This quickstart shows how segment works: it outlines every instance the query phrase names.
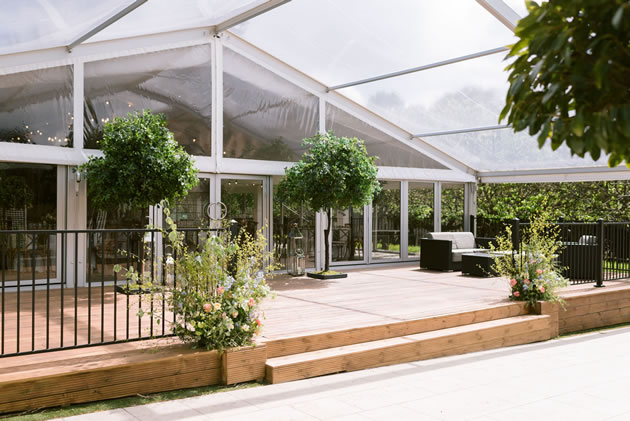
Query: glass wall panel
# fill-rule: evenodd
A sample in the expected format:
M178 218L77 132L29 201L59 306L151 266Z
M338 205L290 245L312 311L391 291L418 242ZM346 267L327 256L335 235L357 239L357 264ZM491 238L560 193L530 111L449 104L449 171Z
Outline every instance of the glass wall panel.
M185 198L179 201L173 210L172 217L179 228L197 228L209 226L208 208L209 204L210 184L210 180L206 178L201 178L197 186L191 190Z
M133 266L140 268L137 256L142 256L145 249L142 233L131 229L144 229L149 222L149 214L148 209L135 209L123 204L110 206L105 208L98 208L93 202L93 194L88 187L87 204L87 230L126 230L124 231L89 231L85 240L87 249L86 280L90 282L114 281L114 265L123 263L126 267Z
M365 260L364 227L364 208L351 208L342 209L333 209L332 212L332 262L355 261L361 261Z
M332 105L326 103L326 126L327 130L332 130L338 136L356 137L365 141L366 148L369 154L378 157L375 164L382 166L445 169L446 167L396 139L367 124L363 121Z
M439 136L427 137L426 141L441 149L455 158L480 171L508 171L520 169L538 169L567 168L596 166L607 167L608 156L604 155L596 162L588 154L583 158L572 156L570 150L564 144L556 150L552 150L548 142L543 148L539 149L536 137L529 136L526 131L515 133L510 129L501 129Z
M115 117L126 116L128 112L146 109L166 115L169 129L173 132L177 141L189 153L195 155L211 155L211 49L210 45L197 46L85 63L85 71L84 144L85 148L98 149L102 134L102 125Z
M232 29L235 33L284 61L330 86L342 83L422 65L477 52L513 43L514 37L512 32L475 1L457 0L409 0L383 1L347 0L303 0L290 2L246 22Z
M282 161L297 161L305 150L301 144L303 139L314 135L318 129L318 98L277 75L229 49L224 48L224 65L223 144L224 156L230 158L240 158Z
M6 142L68 147L72 147L73 107L73 74L71 66L63 66L0 76L0 142Z
M52 165L26 164L0 163L0 230L55 230L57 218L57 168ZM18 272L21 280L54 278L56 271L57 236L53 234L35 233L0 234L0 269L6 281L18 280Z
M408 182L408 257L420 257L420 240L425 237L427 233L434 231L434 183Z
M273 176L273 192L274 196L273 205L273 235L274 253L275 261L283 266L282 269L286 269L287 264L288 242L288 235L294 223L296 223L303 237L302 244L302 250L304 251L306 267L311 268L315 266L315 219L316 213L302 204L293 204L285 203L275 199L277 197L278 185L281 181L283 177L277 176Z
M338 91L414 134L497 125L500 112L505 104L505 97L508 87L507 78L508 74L503 70L506 65L504 61L505 53L500 53L389 79L343 89Z
M398 181L380 181L382 190L374 199L372 203L372 247L371 256L373 260L395 260L400 258L401 254L400 248L401 244L401 183Z
M464 197L465 185L457 183L450 184L448 183L442 183L441 202L441 230L444 232L458 232L464 230Z

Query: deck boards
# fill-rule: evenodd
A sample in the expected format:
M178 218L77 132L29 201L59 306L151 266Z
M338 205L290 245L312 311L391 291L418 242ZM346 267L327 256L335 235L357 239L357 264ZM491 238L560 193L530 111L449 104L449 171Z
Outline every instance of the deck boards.
M348 270L348 278L324 281L303 277L293 278L284 274L268 281L277 297L266 301L262 307L266 317L261 341L292 336L303 336L331 331L477 310L506 304L508 287L500 278L480 278L465 276L458 272L438 272L418 269L417 262L413 264ZM97 283L90 288L77 288L76 293L78 298L76 314L74 304L75 289L71 288L64 289L63 334L63 346L74 346L75 322L77 335L76 345L83 345L89 342L114 341L114 330L117 340L151 337L150 318L144 315L139 329L137 313L139 296L115 294L111 286L100 287ZM34 297L30 290L20 293L20 351L38 350L61 347L61 290L52 288L48 291L37 290ZM8 289L0 303L0 313L4 305L4 319L0 316L0 327L4 321L4 338L0 337L0 353L9 354L17 352L17 294ZM32 335L32 318L33 297L35 302L35 339ZM592 285L575 285L567 291L592 289ZM154 321L153 334L162 334L163 326ZM101 301L104 305L105 320L101 330ZM46 325L47 297L49 321ZM614 288L615 283L608 282L607 287ZM114 329L114 311L116 311L116 329ZM141 305L146 309L148 304L145 300ZM88 315L89 304L93 311ZM164 333L170 330L165 325Z

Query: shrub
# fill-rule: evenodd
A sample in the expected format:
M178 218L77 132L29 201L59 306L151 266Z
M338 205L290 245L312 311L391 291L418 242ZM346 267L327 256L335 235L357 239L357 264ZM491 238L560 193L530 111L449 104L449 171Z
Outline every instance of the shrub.
M85 172L91 198L97 207L102 208L127 204L134 208L145 208L165 200L173 202L177 199L185 196L198 182L193 160L174 139L173 133L168 130L165 116L161 114L152 114L149 109L142 112L130 113L125 117L118 117L104 126L104 133L101 145L104 157L90 157L88 162L80 166L79 170Z
M270 253L265 252L265 239L260 230L254 237L243 231L236 240L227 234L215 235L211 233L194 248L186 244L184 234L178 231L168 209L165 209L165 220L169 228L163 232L173 252L163 261L167 278L172 274L174 282L151 282L151 275L141 276L131 268L125 274L132 286L150 290L150 302L164 302L168 310L176 314L175 318L162 318L162 309L157 306L142 306L153 309L149 314L163 322L171 324L172 330L180 339L201 348L222 350L226 348L249 345L260 331L264 317L258 306L271 291L265 280L275 268L272 262ZM139 315L148 314L141 310ZM115 271L122 270L116 266Z
M496 246L491 244L491 252L494 257L494 268L501 277L508 279L510 288L510 300L527 301L532 307L538 300L563 302L557 295L557 289L567 285L567 280L560 275L561 269L557 262L557 257L561 247L559 240L558 227L550 222L550 214L546 211L542 211L534 216L529 226L521 231L522 239L520 251L513 251L511 226L507 226L505 234L497 237Z

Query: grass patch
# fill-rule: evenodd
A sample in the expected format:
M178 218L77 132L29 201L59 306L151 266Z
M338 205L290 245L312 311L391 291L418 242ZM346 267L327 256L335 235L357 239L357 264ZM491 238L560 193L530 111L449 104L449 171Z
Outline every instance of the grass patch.
M16 421L34 421L47 420L55 418L62 418L91 413L116 409L159 402L224 392L225 391L235 390L261 386L261 384L253 382L232 386L223 386L217 385L195 388L170 391L146 395L139 395L89 403L78 404L62 407L35 410L17 414L1 415L0 419Z

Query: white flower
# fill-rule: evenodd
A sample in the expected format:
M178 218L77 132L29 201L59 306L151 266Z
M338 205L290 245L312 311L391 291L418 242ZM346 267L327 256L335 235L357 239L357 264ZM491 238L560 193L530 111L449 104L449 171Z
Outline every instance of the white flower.
M246 332L249 331L249 325L245 324L241 327L242 329L242 330Z

